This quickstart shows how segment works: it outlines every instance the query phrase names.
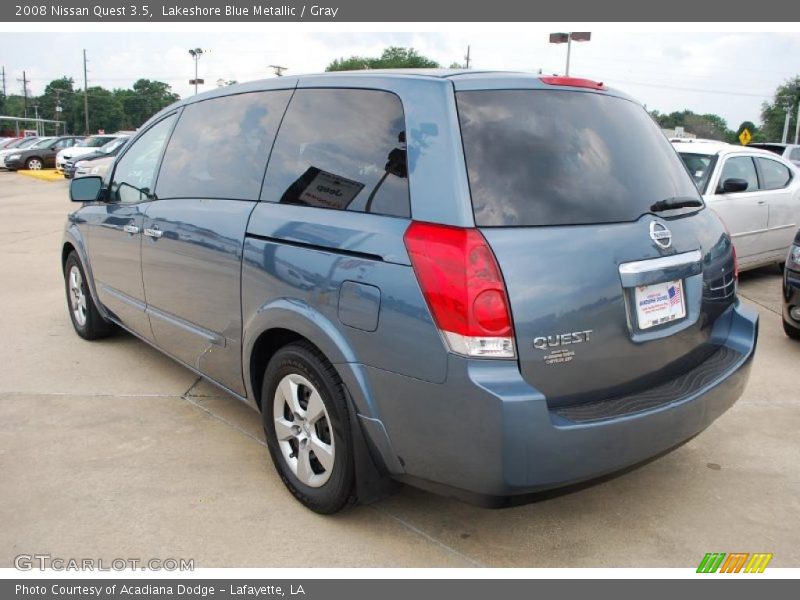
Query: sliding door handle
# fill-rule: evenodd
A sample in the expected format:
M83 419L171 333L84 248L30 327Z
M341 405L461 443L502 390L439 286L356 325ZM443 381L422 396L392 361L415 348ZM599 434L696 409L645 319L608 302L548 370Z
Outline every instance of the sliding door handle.
M123 230L127 233L132 235L134 234L138 234L140 230L138 226L128 224L123 227Z
M145 236L151 237L157 239L162 237L163 233L161 230L153 228L145 228L143 232Z

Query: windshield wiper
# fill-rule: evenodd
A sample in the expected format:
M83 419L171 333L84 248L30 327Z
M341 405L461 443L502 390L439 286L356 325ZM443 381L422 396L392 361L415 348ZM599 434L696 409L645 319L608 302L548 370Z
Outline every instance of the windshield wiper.
M657 212L682 208L695 207L703 207L703 202L696 198L686 197L675 197L673 198L669 198L655 202L650 208L650 211Z

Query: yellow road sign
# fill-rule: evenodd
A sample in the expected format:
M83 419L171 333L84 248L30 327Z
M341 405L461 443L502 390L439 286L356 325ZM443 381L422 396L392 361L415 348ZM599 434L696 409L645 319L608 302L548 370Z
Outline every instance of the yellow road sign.
M738 138L741 144L744 145L748 145L752 138L752 136L750 132L746 127L745 129L743 129Z

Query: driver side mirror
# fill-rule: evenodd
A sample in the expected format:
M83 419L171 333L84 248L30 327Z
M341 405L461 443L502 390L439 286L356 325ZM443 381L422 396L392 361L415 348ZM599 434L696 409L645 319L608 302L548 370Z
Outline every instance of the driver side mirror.
M102 186L103 182L102 178L98 176L85 176L87 177L75 178L71 181L69 194L71 202L93 202L101 199Z
M718 189L718 193L727 194L734 193L738 193L746 191L749 185L746 180L738 178L727 178Z

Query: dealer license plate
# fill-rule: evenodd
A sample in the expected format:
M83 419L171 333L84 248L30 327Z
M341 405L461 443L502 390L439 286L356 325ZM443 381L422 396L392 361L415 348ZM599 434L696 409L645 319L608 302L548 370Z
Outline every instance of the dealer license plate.
M639 328L643 330L685 318L686 314L685 298L683 288L683 281L679 280L635 287L635 301L636 315Z

